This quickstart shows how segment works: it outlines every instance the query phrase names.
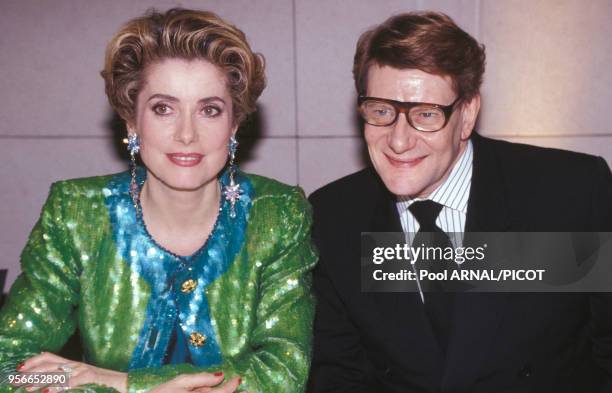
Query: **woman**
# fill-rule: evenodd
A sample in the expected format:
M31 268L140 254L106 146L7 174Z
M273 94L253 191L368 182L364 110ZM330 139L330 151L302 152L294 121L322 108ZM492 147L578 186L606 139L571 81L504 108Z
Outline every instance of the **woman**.
M251 51L242 32L211 13L177 9L162 13L153 12L125 24L108 46L103 74L110 104L126 122L132 165L131 171L115 175L63 181L53 184L46 204L22 254L22 273L14 284L0 316L0 371L41 372L70 372L70 387L87 385L94 390L140 391L265 392L302 392L308 372L313 305L310 290L310 272L317 259L309 240L310 211L301 189L238 171L234 163L236 129L248 114L255 110L255 102L265 86L263 59ZM84 362L74 362L55 355L77 327L84 347ZM138 152L145 168L134 164Z

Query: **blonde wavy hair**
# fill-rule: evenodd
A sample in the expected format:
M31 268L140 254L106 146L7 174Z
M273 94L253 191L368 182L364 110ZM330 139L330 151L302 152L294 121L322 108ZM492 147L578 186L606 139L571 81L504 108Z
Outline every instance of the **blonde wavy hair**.
M131 20L120 29L109 43L106 52L104 69L100 72L105 82L105 90L111 106L125 122L132 122L135 118L136 98L143 85L147 66L167 58L177 58L189 60L204 59L220 68L224 73L233 104L234 123L238 125L251 113L256 109L255 103L265 87L265 62L262 55L252 51L243 32L211 12L174 8L163 13L153 10L147 12L144 16Z

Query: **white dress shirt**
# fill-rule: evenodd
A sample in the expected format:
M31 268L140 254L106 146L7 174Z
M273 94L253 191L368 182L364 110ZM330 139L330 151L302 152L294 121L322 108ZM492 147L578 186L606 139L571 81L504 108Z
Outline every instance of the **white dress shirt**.
M412 245L416 233L419 229L420 225L408 208L412 203L422 200L430 200L438 203L443 206L436 220L436 225L446 233L455 248L462 246L465 227L468 201L469 197L473 166L473 148L471 140L468 140L466 148L453 167L447 179L426 198L412 198L405 196L398 196L396 205L398 210L402 227L405 234L407 243ZM425 304L425 298L420 283L417 279L421 300Z
M414 201L427 200L431 200L444 206L436 220L436 225L449 235L454 246L459 247L462 243L462 235L465 229L466 216L472 176L473 156L473 148L471 140L468 140L467 146L461 156L457 161L451 171L447 179L426 198L411 198L407 196L398 196L397 206L403 230L409 237L411 245L415 233L419 230L420 225L408 208ZM456 233L457 237L452 235Z

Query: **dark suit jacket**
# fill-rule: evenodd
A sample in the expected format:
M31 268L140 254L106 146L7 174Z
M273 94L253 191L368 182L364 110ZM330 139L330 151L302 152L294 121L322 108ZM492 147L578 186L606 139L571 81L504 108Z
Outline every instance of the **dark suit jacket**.
M314 239L320 251L320 260L314 279L318 305L315 326L314 358L311 379L315 392L487 392L596 392L612 390L612 293L546 294L456 294L447 353L443 353L434 337L418 295L414 293L362 293L360 289L360 232L402 232L393 194L389 193L373 169L366 169L327 185L311 195L310 200L314 208ZM604 159L582 154L497 141L474 135L474 167L467 214L466 231L612 231L612 176Z

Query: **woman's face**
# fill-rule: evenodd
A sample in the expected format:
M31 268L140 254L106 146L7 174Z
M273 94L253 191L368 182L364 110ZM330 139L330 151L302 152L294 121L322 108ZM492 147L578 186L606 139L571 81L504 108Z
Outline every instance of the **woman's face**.
M226 85L225 75L214 65L204 60L184 60L171 58L149 65L145 71L145 82L137 97L135 121L128 125L128 132L138 134L141 142L140 156L147 169L148 173L168 187L178 190L194 190L213 183L224 166L227 159L229 138L236 130L233 120L232 100Z

